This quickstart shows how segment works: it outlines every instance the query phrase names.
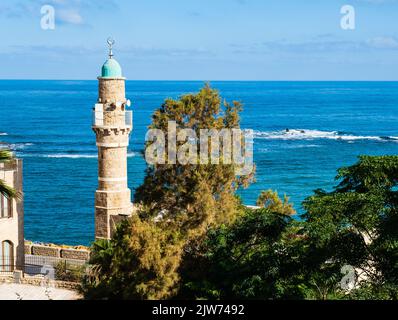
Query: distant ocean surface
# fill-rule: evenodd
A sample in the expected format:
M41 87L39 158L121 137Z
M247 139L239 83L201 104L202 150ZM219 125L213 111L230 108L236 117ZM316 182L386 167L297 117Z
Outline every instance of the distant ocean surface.
M302 211L301 202L317 188L332 189L337 168L355 163L359 154L388 155L398 154L398 82L215 82L210 83L228 100L238 100L244 103L244 110L242 114L242 128L253 129L255 133L254 148L254 160L257 167L256 182L248 189L240 192L245 204L254 205L260 190L275 189L282 195L286 192L298 211ZM94 195L97 185L97 166L95 136L91 129L92 109L97 98L97 81L7 81L0 81L0 141L8 143L24 161L25 225L25 238L36 241L72 244L90 244L94 235ZM145 133L153 112L167 97L176 98L184 93L194 92L201 88L204 82L127 81L126 94L131 101L134 114L134 126L130 141L128 167L129 185L132 190L141 184L144 176L145 162L139 151L143 150Z

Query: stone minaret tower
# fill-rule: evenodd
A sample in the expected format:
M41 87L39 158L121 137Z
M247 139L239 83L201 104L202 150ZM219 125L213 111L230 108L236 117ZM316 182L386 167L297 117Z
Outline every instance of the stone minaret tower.
M132 129L132 111L126 111L126 107L130 105L130 101L125 99L125 79L122 75L122 71L118 62L113 58L112 47L114 43L113 39L108 39L109 49L109 58L102 67L102 72L100 77L98 77L99 85L99 96L93 112L93 130L96 135L96 144L98 148L98 189L95 195L95 239L110 239L117 223L131 215L132 211L131 192L127 184L127 149L129 142L129 135Z

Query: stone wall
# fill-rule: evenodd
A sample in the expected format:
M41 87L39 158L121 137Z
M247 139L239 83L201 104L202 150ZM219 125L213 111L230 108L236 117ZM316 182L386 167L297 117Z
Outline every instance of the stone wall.
M61 249L60 252L60 257L65 259L76 260L89 260L90 255L90 251L86 250L72 249Z
M125 78L103 78L99 77L99 93L100 103L121 102L125 102Z
M78 248L63 246L59 246L52 244L36 244L25 241L25 254L42 256L60 258L71 260L83 260L88 261L90 257L90 250L87 248Z
M35 255L53 257L60 257L60 248L56 247L45 246L41 245L32 245L31 248L31 253L29 254Z
M72 290L79 291L81 287L81 283L67 282L66 281L50 280L49 282L42 276L30 276L18 277L17 281L13 274L5 275L0 275L0 283L15 283L31 285L38 286L47 286L55 288Z

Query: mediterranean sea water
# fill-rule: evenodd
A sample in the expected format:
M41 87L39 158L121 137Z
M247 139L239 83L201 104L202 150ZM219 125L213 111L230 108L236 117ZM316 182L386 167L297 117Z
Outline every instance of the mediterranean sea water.
M249 188L240 192L245 204L254 205L260 190L273 189L290 197L297 210L301 212L301 202L317 188L331 189L335 185L334 178L339 167L354 164L360 154L379 155L398 154L398 82L211 82L227 100L243 101L242 128L254 129L254 160L257 167L256 182ZM92 109L97 98L97 81L14 81L2 80L0 84L0 141L8 143L24 161L25 227L25 238L29 240L70 244L88 244L94 239L94 195L97 185L97 165L95 136L91 129ZM129 186L132 190L142 183L146 164L139 152L143 150L145 133L153 112L167 97L176 98L182 94L197 91L204 82L144 81L126 81L126 95L131 101L134 114L134 126L130 141L128 165Z

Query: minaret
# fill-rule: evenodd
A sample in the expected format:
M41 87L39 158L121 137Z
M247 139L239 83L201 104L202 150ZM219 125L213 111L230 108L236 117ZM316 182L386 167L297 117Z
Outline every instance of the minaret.
M95 239L110 239L117 223L131 215L132 211L131 192L127 183L127 150L129 142L129 135L132 129L132 111L126 111L126 107L130 105L130 101L125 99L125 79L122 75L122 71L120 65L113 57L112 48L114 44L114 40L108 38L109 52L109 57L102 67L101 75L98 79L99 83L99 96L93 112L93 124L92 128L96 135L96 144L98 148L98 189L95 195Z

